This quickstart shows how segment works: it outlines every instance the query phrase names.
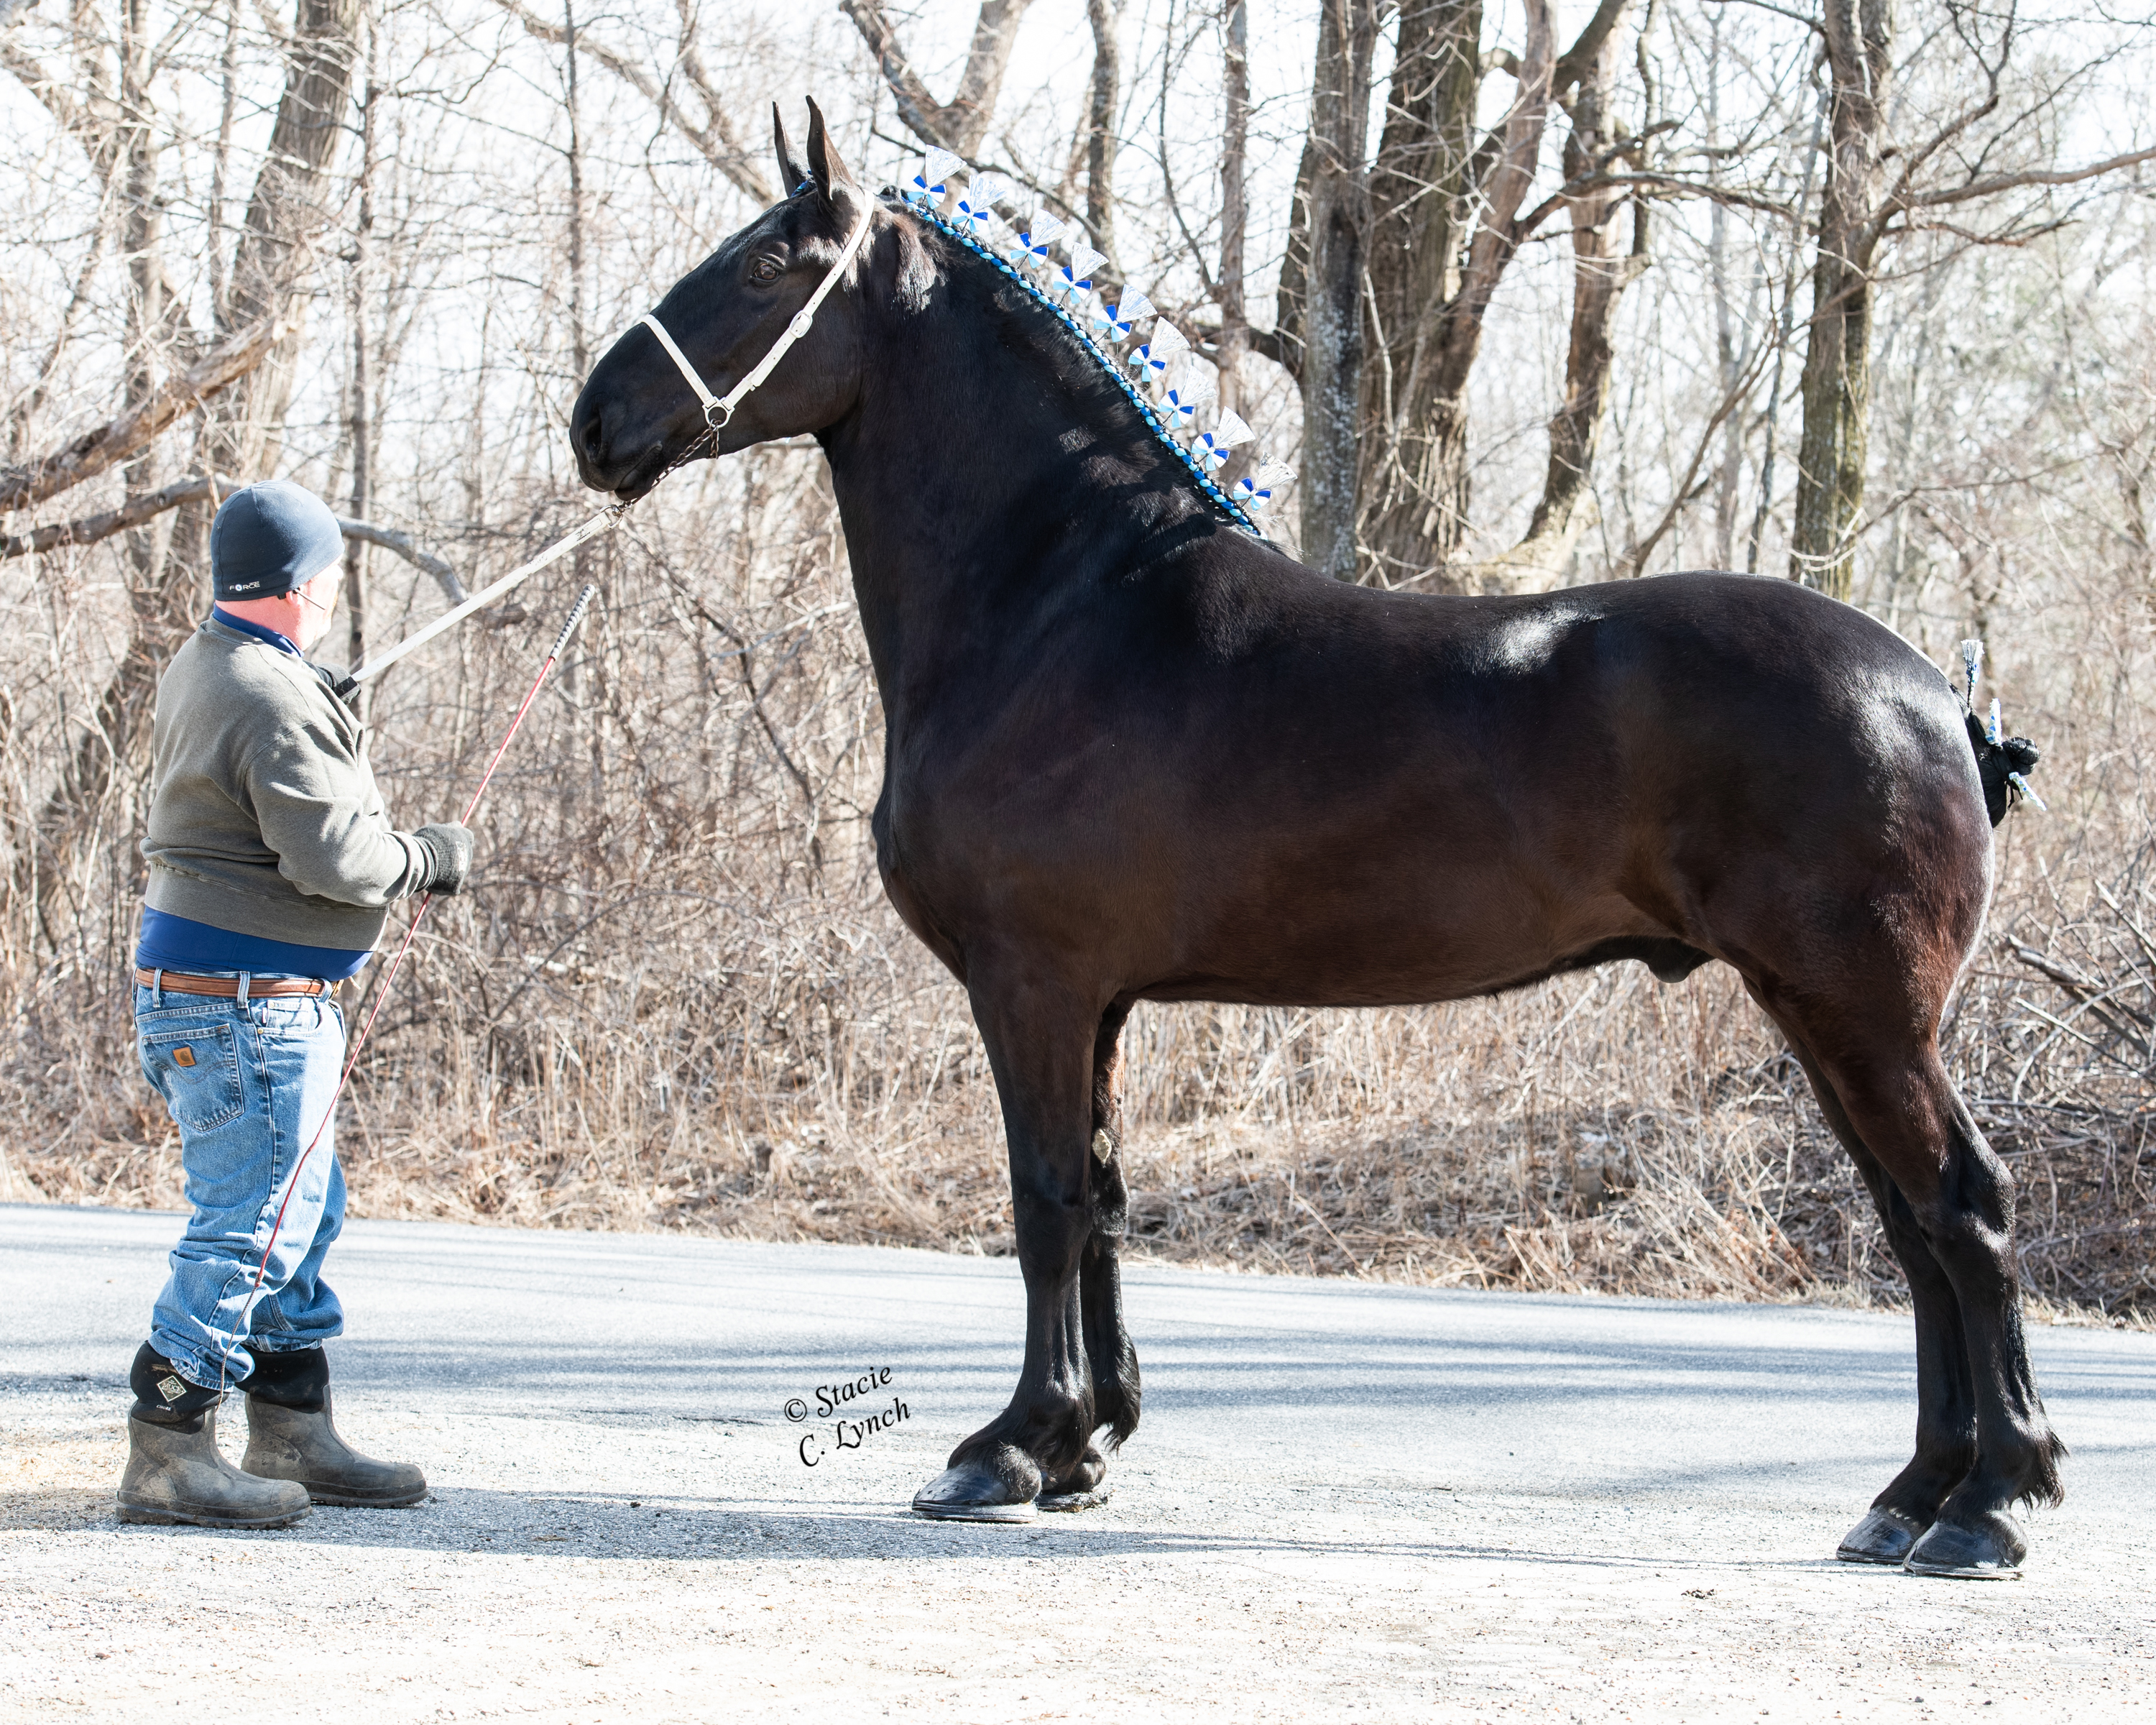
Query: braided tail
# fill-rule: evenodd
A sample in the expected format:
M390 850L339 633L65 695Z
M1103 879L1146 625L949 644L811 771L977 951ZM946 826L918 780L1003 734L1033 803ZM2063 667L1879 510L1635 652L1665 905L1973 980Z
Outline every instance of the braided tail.
M1977 718L1974 704L1980 668L1987 651L1981 638L1963 639L1958 645L1964 671L1963 695L1968 735L1975 754L1990 824L1995 829L2017 798L2025 798L2041 811L2047 808L2025 777L2037 766L2041 755L2029 738L2003 737L1999 701L1991 701L1987 721Z
M2046 807L2027 783L2025 775L2035 768L2041 757L2030 739L2017 737L1993 739L1984 722L1972 712L1965 716L1967 731L1976 759L1990 824L1997 828L2015 801L2025 796L2040 809Z

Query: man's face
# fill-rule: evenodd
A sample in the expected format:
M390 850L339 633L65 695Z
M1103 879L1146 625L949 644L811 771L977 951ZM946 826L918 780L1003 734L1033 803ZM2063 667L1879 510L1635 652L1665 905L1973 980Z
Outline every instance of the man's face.
M326 636L341 586L342 574L341 565L335 564L290 593L299 611L292 638L303 652L309 652Z

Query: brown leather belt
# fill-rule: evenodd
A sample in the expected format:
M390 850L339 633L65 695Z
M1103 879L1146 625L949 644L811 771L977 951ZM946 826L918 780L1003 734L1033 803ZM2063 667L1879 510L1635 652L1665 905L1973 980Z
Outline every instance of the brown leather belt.
M238 999L239 978L203 976L167 970L161 972L139 968L134 972L136 984L185 994ZM314 996L327 993L330 985L321 979L276 978L249 978L249 998L300 995Z

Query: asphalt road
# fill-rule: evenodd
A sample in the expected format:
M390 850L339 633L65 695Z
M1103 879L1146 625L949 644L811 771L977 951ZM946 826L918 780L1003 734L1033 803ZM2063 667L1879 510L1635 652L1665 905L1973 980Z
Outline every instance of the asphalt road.
M352 1333L331 1347L341 1429L362 1447L422 1463L434 1495L410 1512L329 1511L278 1534L121 1527L110 1516L131 1358L177 1220L140 1213L7 1206L0 1219L0 1717L123 1718L275 1672L276 1712L295 1718L737 1719L823 1713L954 1718L2090 1718L2156 1707L2156 1335L2040 1327L2032 1339L2051 1412L2072 1449L2067 1507L2035 1517L2028 1575L2016 1584L1931 1582L1831 1562L1835 1541L1905 1457L1914 1407L1907 1320L1825 1310L1511 1296L1137 1268L1126 1279L1147 1406L1105 1508L1012 1529L927 1522L905 1512L912 1490L1007 1396L1017 1368L1023 1296L1014 1263L902 1251L355 1223L330 1261ZM845 1413L904 1414L864 1432L817 1414L817 1391L872 1377Z

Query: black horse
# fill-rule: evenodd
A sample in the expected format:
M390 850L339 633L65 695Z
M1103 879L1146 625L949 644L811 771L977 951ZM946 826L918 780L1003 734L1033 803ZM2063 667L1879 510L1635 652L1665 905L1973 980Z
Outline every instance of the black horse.
M1979 759L1961 706L1941 671L1863 613L1784 581L1699 572L1514 598L1401 596L1324 579L1226 523L1101 367L1040 303L896 200L858 186L813 110L806 169L777 138L787 198L730 238L665 295L657 315L715 391L744 376L778 339L865 214L868 241L803 339L716 437L654 334L639 327L602 357L577 402L570 434L587 484L634 500L682 457L813 433L828 455L887 726L886 775L873 824L884 884L901 916L965 985L1001 1096L1028 1315L1023 1367L1009 1407L958 1446L915 1507L947 1517L1026 1519L1038 1500L1085 1501L1139 1419L1139 1373L1122 1316L1117 1270L1127 1201L1118 1111L1118 1033L1137 999L1370 1006L1486 995L1579 968L1637 958L1667 983L1719 958L1786 1035L1871 1192L1911 1287L1918 1346L1916 1453L1844 1543L1840 1555L1941 1574L2012 1574L2026 1548L2011 1506L2059 1499L2059 1457L2027 1361L2012 1240L2014 1187L1942 1068L1937 1027L1981 930L1993 883L1987 798L2003 798L2004 764Z

